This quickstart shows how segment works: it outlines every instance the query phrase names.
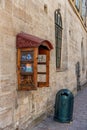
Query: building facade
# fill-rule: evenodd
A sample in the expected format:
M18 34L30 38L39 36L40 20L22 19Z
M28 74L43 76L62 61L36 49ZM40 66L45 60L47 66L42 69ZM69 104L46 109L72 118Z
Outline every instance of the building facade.
M75 95L77 92L77 90L81 89L81 86L87 82L87 45L86 12L86 1L82 0L55 0L53 3L53 0L37 0L39 1L33 0L1 0L0 3L0 130L25 130L28 126L33 125L47 115L51 111L53 111L54 107L55 97L56 93L61 89L66 88L73 92ZM46 40L52 44L53 48L50 52L49 71L49 87L44 86L40 88L39 87L35 90L28 91L24 90L22 91L18 90L18 78L17 73L18 69L17 64L17 58L18 56L16 44L17 36L21 32L26 34L30 34Z

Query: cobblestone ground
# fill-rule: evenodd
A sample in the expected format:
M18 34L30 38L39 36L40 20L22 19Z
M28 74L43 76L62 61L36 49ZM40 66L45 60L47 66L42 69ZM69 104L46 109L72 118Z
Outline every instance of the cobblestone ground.
M85 88L79 92L78 93L75 98L74 105L73 121L74 122L68 123L70 124L66 123L59 123L54 121L53 119L53 115L50 116L44 120L38 125L31 130L87 130L87 88Z

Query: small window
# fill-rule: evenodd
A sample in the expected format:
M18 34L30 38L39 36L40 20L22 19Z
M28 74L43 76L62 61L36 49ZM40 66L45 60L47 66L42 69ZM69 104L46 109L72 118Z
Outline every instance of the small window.
M76 0L75 3L77 9L79 12L80 6L80 0Z
M60 68L61 64L61 53L62 39L62 20L61 15L59 10L56 10L55 13L55 35L56 49L56 67L57 69Z
M82 0L82 10L81 15L83 19L85 20L86 14L86 4L85 0ZM84 21L84 22L85 22L86 21Z

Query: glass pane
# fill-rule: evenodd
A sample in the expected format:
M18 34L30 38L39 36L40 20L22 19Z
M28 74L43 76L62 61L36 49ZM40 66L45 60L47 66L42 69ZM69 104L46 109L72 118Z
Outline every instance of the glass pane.
M56 10L55 15L55 23L58 23L58 12Z
M56 59L58 56L58 47L56 47Z
M58 25L60 25L60 14L58 14Z
M38 82L46 82L46 75L44 74L38 74Z
M58 27L56 25L55 30L55 34L57 38L58 36Z
M46 72L46 65L38 65L38 72Z
M21 68L20 68L22 73L27 72L31 72L29 73L33 72L33 65L31 63L27 63L25 64L21 64Z
M60 21L59 26L62 27L62 22L60 18Z
M80 2L79 0L76 0L76 6L79 10L80 4L79 6Z
M59 48L57 48L57 52L56 57L58 58L59 57L60 59L61 55L61 49Z
M86 16L86 12L87 8L86 10L87 6L86 8L86 2L85 1L87 0L83 0L82 3L82 7L81 14L83 18Z
M59 26L55 25L55 33L56 37L58 37L62 39L62 30Z
M61 39L58 39L58 48L61 48L61 41L62 43Z
M57 55L60 59L61 55L61 49L58 49L58 55Z
M61 37L62 37L62 31L59 27L58 29L58 36Z
M55 23L61 27L62 27L62 21L60 12L57 10L55 13Z
M33 51L28 52L30 51L22 51L21 54L21 61L28 61L33 60Z
M60 59L59 58L55 59L57 60L56 63L56 67L59 68L60 66Z
M31 76L21 76L21 80L20 78L21 81L20 86L23 87L27 87L32 86L33 88L34 84L33 77Z
M46 55L38 55L38 62L46 62Z

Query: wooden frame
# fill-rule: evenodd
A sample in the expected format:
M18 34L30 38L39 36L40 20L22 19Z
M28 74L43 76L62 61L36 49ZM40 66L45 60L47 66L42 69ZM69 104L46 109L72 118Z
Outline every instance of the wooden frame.
M50 55L50 51L48 50L43 49L39 49L39 54L46 55L46 63L42 62L44 63L39 63L38 61L38 64L42 65L46 64L46 72L38 72L38 74L42 74L40 75L46 74L46 82L38 82L38 87L49 87L49 65Z
M21 48L23 49L18 49L18 56L17 63L18 71L17 73L18 77L18 90L36 90L37 88L37 60L38 48ZM25 72L23 75L21 72L21 54L22 52L26 52L27 51L28 52L33 51L33 55L34 53L33 57L33 61L24 61L24 64L26 62L27 64L27 62L31 64L32 62L33 66L33 72L31 73L27 72L29 73ZM31 77L33 80L34 85L26 87L27 86L22 86L21 88L21 78L22 76L20 75L27 76L31 76ZM22 62L23 64L23 61Z
M17 70L18 80L18 90L36 90L38 86L39 87L49 87L49 65L50 55L50 51L46 49L32 48L21 48L23 49L18 49L18 54L17 52L18 57L17 60L17 64L18 72ZM21 79L22 75L26 77L27 76L32 76L34 84L34 86L27 86L27 88L24 84L24 86L21 86ZM33 61L21 61L21 56L22 52L30 52L33 51L34 52ZM26 64L28 62L29 63L33 63L33 72L31 73L27 72L29 73L24 72L26 73L22 73L21 70L21 64ZM46 55L46 62L41 63L37 61L38 51L40 55ZM46 65L46 72L37 72L37 67L38 63L40 65ZM46 73L46 82L38 82L37 79L38 74L43 75L44 74L45 75Z
M17 34L16 44L17 52L17 68L18 84L18 90L36 90L38 86L39 87L48 87L49 85L49 64L50 54L50 50L54 48L53 47L51 43L47 40L42 39L32 35L28 34L22 32L22 33ZM38 56L39 55L44 55L45 57L45 62L38 63L39 60L39 62L41 61ZM39 65L45 65L45 71L44 73L44 68L43 70L43 71L42 71L41 67L43 68L43 66L41 66L40 67L40 69L36 69L38 68L38 64ZM39 79L38 75L45 75L45 78L41 77ZM38 72L36 71L41 71L43 72Z

